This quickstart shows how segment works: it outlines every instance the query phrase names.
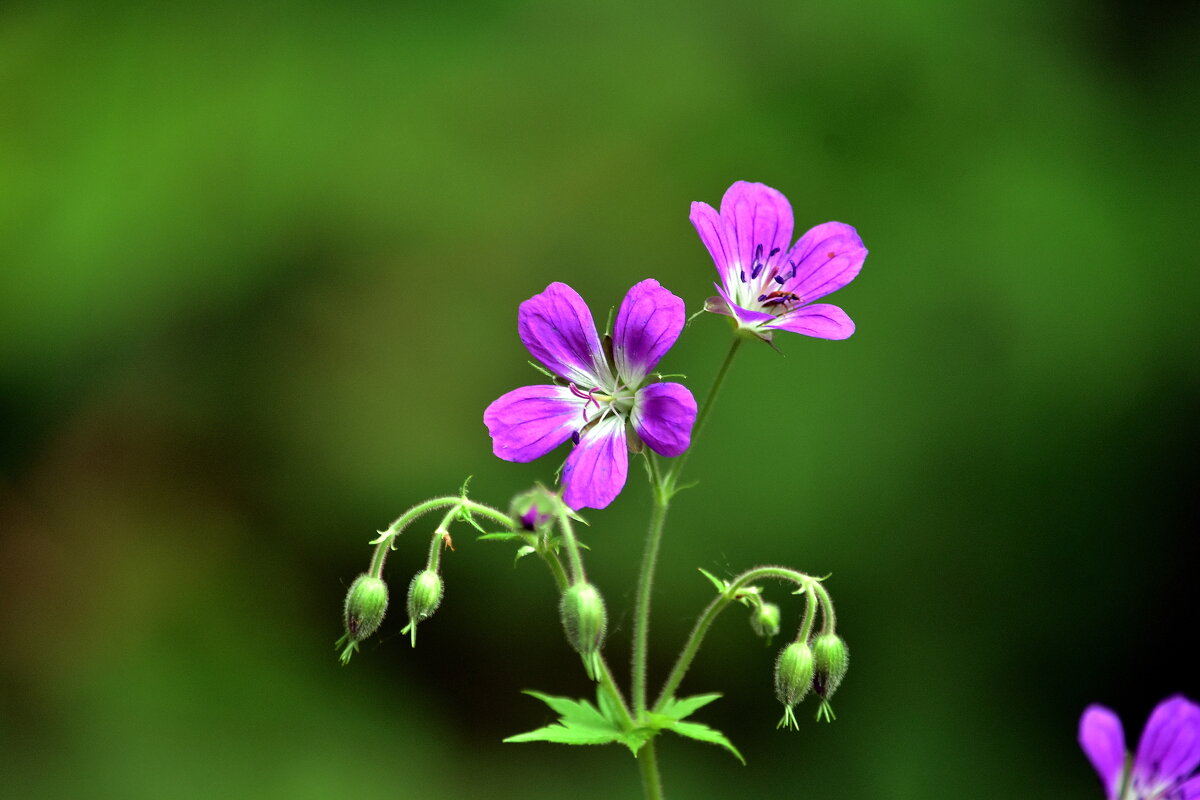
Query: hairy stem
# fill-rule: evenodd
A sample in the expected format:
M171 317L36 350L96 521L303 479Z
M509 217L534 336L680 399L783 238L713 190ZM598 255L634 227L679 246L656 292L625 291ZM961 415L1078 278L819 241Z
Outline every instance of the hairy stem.
M642 779L643 795L646 800L662 800L663 794L655 747L655 741L651 739L642 746L637 755Z
M755 581L768 578L791 582L805 588L817 582L809 576L790 568L769 566L751 569L734 579L725 591L717 595L702 612L663 687L652 710L659 713L674 695L692 663L710 627L722 611L735 600L739 590Z
M662 484L656 481L651 517L643 554L638 581L633 626L632 684L632 696L635 712L639 716L646 710L647 661L650 602L654 573L670 501Z

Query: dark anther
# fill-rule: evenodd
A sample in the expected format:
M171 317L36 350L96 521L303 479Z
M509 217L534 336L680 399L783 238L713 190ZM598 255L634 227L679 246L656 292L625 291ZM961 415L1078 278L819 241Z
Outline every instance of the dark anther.
M754 258L756 262L762 260L763 245L759 243L756 247L755 254Z
M782 286L785 282L784 278L779 275L774 275L773 280L778 284Z
M768 259L775 256L776 254L780 252L780 248L775 248L770 251L770 252L768 256Z
M574 431L571 436L572 442L577 445L580 443L580 431Z
M742 282L747 282L747 279L744 270L740 270L740 278Z
M767 296L766 294L763 294L758 297L758 302L762 302L766 300Z
M756 279L761 272L765 265L764 263L757 261L756 262L752 269L751 275L751 279Z

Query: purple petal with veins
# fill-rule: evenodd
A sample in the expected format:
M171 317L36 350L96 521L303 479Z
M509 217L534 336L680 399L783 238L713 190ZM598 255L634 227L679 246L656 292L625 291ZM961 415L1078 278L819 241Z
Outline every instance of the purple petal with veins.
M1180 695L1166 699L1154 709L1141 736L1133 768L1133 778L1136 787L1139 783L1147 787L1169 786L1174 787L1192 775L1200 764L1200 707Z
M556 282L551 284L542 292L523 302L519 309L518 328L522 341L530 352L553 373L571 382L588 386L602 385L609 372L590 310L578 293L566 284Z
M795 275L784 283L784 289L797 295L797 302L803 304L823 297L849 284L860 272L867 253L855 229L851 226L838 222L830 222L816 226L805 233L787 255L785 261L795 265Z
M719 284L715 284L720 296L724 300L730 309L734 317L743 323L748 323L747 327L772 321L776 319L775 315L759 311L747 309L734 303L727 293L724 287Z
M690 220L710 254L718 272L725 281L729 268L738 269L738 261L734 246L737 239L727 233L727 225L715 209L703 202L692 202Z
M576 396L566 387L547 385L535 385L518 388L503 395L488 406L484 414L484 421L492 438L494 454L505 460L522 463L534 460L560 445L584 425L584 400Z
M720 214L733 237L734 251L742 269L749 276L753 271L756 261L761 261L771 253L786 250L789 246L793 229L793 214L789 203L782 193L761 183L738 181L731 185L722 198Z
M565 488L563 500L572 509L592 508L602 509L608 506L622 490L627 477L628 457L624 420L617 416L610 416L594 425L583 433L579 442L567 458L562 471L562 482Z
M846 339L855 332L855 326L853 322L840 307L829 304L811 304L784 313L764 326L768 328L789 331L818 338L833 340Z
M613 354L617 373L629 388L637 387L676 341L686 321L683 301L652 279L647 279L633 286L626 295L618 312L613 330Z
M694 397L687 388L678 383L664 382L649 385L638 392L630 420L638 435L652 450L660 455L670 457L681 455L690 446L690 438L697 412L697 407Z

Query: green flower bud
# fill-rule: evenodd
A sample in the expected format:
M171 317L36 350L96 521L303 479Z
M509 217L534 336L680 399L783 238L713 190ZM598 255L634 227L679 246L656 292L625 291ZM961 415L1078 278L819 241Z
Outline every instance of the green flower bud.
M827 633L817 636L813 646L815 675L813 682L816 693L824 699L828 700L840 685L848 669L848 648L842 639L834 633Z
M589 583L582 582L573 585L563 594L560 605L561 620L568 640L572 647L582 655L588 656L596 652L603 642L606 630L607 616L604 601L595 587Z
M814 660L812 651L806 642L793 642L782 650L776 662L775 675L775 686L777 699L785 706L785 714L778 727L788 725L793 728L798 728L792 708L805 697L811 687L814 673Z
M769 640L779 633L781 616L780 608L776 604L770 603L764 603L751 612L750 624L756 635L763 637Z
M359 642L371 636L378 628L384 617L388 602L388 586L380 579L364 573L358 576L352 584L347 594L344 609L344 621L346 633L350 641Z
M335 649L341 649L340 661L344 665L348 663L353 653L357 650L359 642L369 637L377 629L385 614L388 601L388 592L386 584L380 579L364 573L358 576L352 584L347 594L344 606L344 624L345 632L335 644Z
M435 571L427 569L415 575L409 586L407 601L407 610L409 618L409 623L401 632L411 632L411 645L415 647L416 630L418 623L431 617L440 604L443 594L443 582L441 576Z

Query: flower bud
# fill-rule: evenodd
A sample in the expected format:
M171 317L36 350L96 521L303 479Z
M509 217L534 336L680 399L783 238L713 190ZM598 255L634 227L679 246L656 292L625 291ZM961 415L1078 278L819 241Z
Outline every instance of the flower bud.
M409 622L402 632L411 632L411 645L415 647L416 630L418 623L431 617L440 604L443 594L443 582L441 577L436 571L425 569L415 575L409 586L407 601L407 610L409 618Z
M510 506L510 516L518 522L522 529L528 532L533 532L538 530L555 518L556 506L556 499L543 488L539 487L514 497Z
M806 642L793 642L782 650L777 660L775 672L775 686L777 699L788 708L793 707L805 697L812 685L814 670L814 659L812 651Z
M388 590L386 584L380 579L364 573L358 576L352 584L347 594L344 609L344 622L348 641L359 642L371 636L379 626L385 614L388 602Z
M825 633L818 636L813 644L814 662L814 689L819 696L826 700L832 696L842 681L848 669L848 649L841 637L833 633Z
M443 594L443 580L436 571L426 569L417 574L410 583L407 600L407 609L410 620L417 622L423 621L432 616L440 604Z
M568 641L576 651L585 656L595 653L601 646L606 632L607 616L604 601L595 587L589 583L581 582L573 585L563 594L560 606L561 619Z
M784 714L777 727L799 728L794 713L794 706L804 698L812 684L814 669L814 661L812 651L806 642L793 642L782 650L776 662L775 675L775 686L777 699L784 705Z
M780 608L776 604L770 603L763 603L751 612L750 624L756 635L763 637L769 640L779 633L781 616Z

